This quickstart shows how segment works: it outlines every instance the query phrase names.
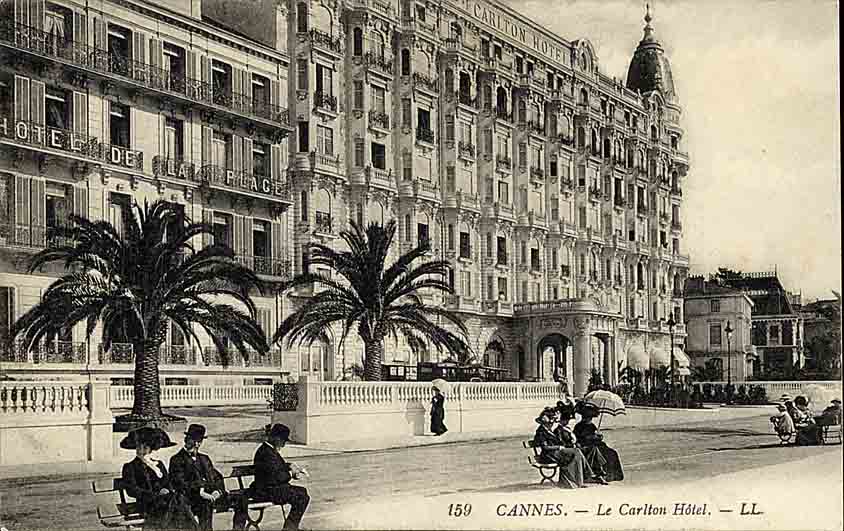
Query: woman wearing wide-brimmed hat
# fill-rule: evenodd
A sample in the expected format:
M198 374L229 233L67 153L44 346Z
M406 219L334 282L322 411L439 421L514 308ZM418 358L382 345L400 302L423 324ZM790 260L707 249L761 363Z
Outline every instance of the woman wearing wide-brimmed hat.
M595 474L595 482L605 484L610 481L621 481L624 477L622 465L617 451L607 445L603 440L603 436L595 425L593 421L601 412L593 404L584 404L578 409L582 420L576 424L573 431L591 468Z
M129 433L120 443L121 448L136 451L136 457L122 467L122 478L127 494L137 501L139 513L145 518L144 529L161 529L198 530L198 524L186 499L175 491L172 485L165 465L153 455L159 449L175 446L166 433L159 428L143 427Z
M539 424L533 440L535 446L540 448L539 460L549 463L556 462L559 466L559 479L558 483L561 488L575 488L584 487L584 477L591 477L592 473L582 453L576 446L576 441L570 430L565 429L565 425L570 419L560 413L556 408L547 406L535 420ZM556 417L561 415L561 427L555 427Z

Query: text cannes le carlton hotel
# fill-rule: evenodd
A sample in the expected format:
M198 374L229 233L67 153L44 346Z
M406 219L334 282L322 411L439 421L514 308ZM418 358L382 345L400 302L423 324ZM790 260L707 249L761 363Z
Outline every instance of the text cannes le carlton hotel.
M0 335L7 336L13 320L31 307L60 271L25 272L30 256L57 243L47 238L50 227L66 223L70 213L121 224L121 211L148 200L164 199L178 205L193 219L213 224L214 233L200 244L222 241L266 280L282 280L308 268L307 247L310 242L337 243L350 218L363 223L398 220L396 254L427 240L431 256L449 260L455 294L436 301L461 312L470 330L469 344L485 365L502 368L511 379L550 379L549 366L527 368L514 324L531 305L558 299L589 298L621 316L624 328L665 337L661 318L682 322L681 290L689 263L681 248L680 205L689 156L680 149L679 107L670 91L636 91L601 73L588 40L564 41L499 2L352 0L268 1L248 4L229 0L91 1L2 0L0 10ZM163 384L264 384L305 374L324 380L337 379L364 349L352 337L341 351L330 336L321 344L289 349L277 345L270 353L223 369L211 340L198 345L171 328L160 353ZM130 383L132 374L132 346L118 342L105 352L96 333L86 341L83 325L31 348L4 347L1 362L7 375L53 378L93 371L115 383ZM259 319L268 335L312 290L255 295ZM406 365L437 360L437 352L415 354L401 344L387 346L387 362ZM612 380L613 364L600 355L592 362ZM644 37L662 53L648 23Z

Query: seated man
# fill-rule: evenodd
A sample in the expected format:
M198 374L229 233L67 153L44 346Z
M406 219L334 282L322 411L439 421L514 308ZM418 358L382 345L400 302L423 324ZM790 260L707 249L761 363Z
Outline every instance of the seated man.
M260 445L254 456L255 478L250 488L252 495L257 499L271 501L276 504L290 504L291 508L283 529L288 530L298 530L300 522L310 502L310 497L306 488L301 486L290 485L290 481L308 475L306 470L292 463L287 463L279 452L286 444L289 439L290 430L285 424L272 424L265 427L266 441Z
M593 420L599 414L597 408L589 404L586 404L580 408L581 420L573 429L578 442L582 448L589 464L595 473L597 482L604 483L610 481L620 481L624 479L623 469L618 453L603 442L603 436L599 433L598 428L594 425Z
M836 398L831 401L831 405L824 409L821 415L824 419L826 425L833 425L841 423L842 410L841 403L842 403L840 399Z
M206 429L203 425L191 424L185 433L184 448L170 459L170 471L173 485L176 490L187 498L194 514L198 517L200 529L204 531L211 531L215 509L227 510L234 507L233 527L236 531L246 528L248 500L245 496L233 496L226 492L222 474L216 470L210 458L205 454L200 453L199 449L206 437Z

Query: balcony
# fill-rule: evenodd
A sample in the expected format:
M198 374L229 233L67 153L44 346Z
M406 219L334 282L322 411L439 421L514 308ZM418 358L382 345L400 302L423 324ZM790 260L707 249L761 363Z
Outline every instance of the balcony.
M565 278L571 278L571 269L570 265L561 265L561 276Z
M87 350L88 344L84 342L61 341L53 340L51 341L42 341L36 344L30 350L25 349L23 343L17 342L11 345L0 345L0 362L47 364L86 364L88 360Z
M545 174L543 169L539 167L535 167L531 166L530 169L530 176L533 178L540 180L544 179Z
M433 145L435 141L434 133L432 130L424 128L416 128L416 140L422 142L428 143Z
M482 310L486 313L509 316L512 315L512 310L513 304L504 300L486 300L482 302Z
M14 122L6 117L1 117L0 122L0 139L16 144L25 146L58 151L74 157L78 157L100 162L107 153L103 146L96 137L86 135L69 130L56 128L33 122L25 121ZM132 160L133 166L136 161Z
M99 364L133 364L135 360L134 349L132 344L128 343L112 343L109 350L105 350L103 343L99 345Z
M626 202L625 198L619 195L615 195L614 198L614 204L615 206L620 208L624 208L627 202Z
M673 256L673 260L676 265L685 266L689 266L689 256L684 254L674 253Z
M236 171L213 165L205 165L192 175L192 180L214 188L253 196L257 194L266 198L284 202L290 202L290 192L287 180L282 180L243 171Z
M243 255L237 255L236 258L238 262L254 271L258 275L278 278L288 280L292 277L292 268L290 260L280 259L263 256Z
M455 93L455 98L458 104L462 106L466 107L472 110L478 110L478 98L472 98L470 94L466 92L459 92L459 91Z
M565 192L573 190L574 186L574 183L572 179L568 177L564 177L560 179L560 181L561 191Z
M638 205L637 212L638 214L643 216L647 214L648 210L647 206L643 203L639 202Z
M574 143L574 138L563 134L559 134L552 137L552 141L562 146L566 146L573 147Z
M387 113L373 109L369 111L368 119L369 127L375 129L380 129L385 131L389 131L390 127L390 117Z
M510 157L504 156L499 156L496 160L496 170L503 171L507 172L511 170L512 166L512 161Z
M671 221L671 229L675 231L679 231L682 230L682 222L676 219Z
M439 93L438 83L436 79L421 73L413 73L412 79L414 89L424 90L435 95Z
M364 56L364 65L370 70L390 76L393 74L393 58L370 52L367 52Z
M196 365L196 352L192 347L185 345L180 345L162 344L159 349L159 363L169 365Z
M600 188L601 187L590 187L589 190L589 199L596 202L600 201L603 196L603 194Z
M47 248L55 248L73 244L72 240L51 235L51 227L42 225L17 224L4 223L0 225L0 247L20 249L30 249L35 251Z
M499 266L507 267L508 265L508 256L506 253L498 252L497 255L496 265Z
M338 155L313 151L308 156L312 171L322 171L340 175L340 157Z
M156 67L90 46L83 42L69 41L57 46L52 34L21 24L15 24L10 20L0 21L0 43L6 46L44 57L106 79L117 77L125 80L131 85L138 86L194 103L198 103L213 110L218 110L263 121L272 126L290 130L288 109L279 106L250 100L241 94L230 94L226 96L214 90L211 84L179 73Z
M521 90L532 90L544 94L547 88L546 81L531 74L520 74L518 80L518 85Z
M512 70L513 66L512 62L507 63L500 59L493 57L483 57L481 60L481 66L480 68L483 73L490 74L503 74L508 76L512 76Z
M470 159L475 159L475 146L471 143L460 141L458 144L458 155L463 158Z
M507 112L506 108L496 107L495 110L495 115L496 119L503 121L509 124L513 124L513 117L512 112Z
M430 38L436 38L438 34L437 26L433 23L426 22L414 17L415 18L404 18L401 22L401 32L407 32L420 33Z
M332 217L330 213L323 212L317 211L315 214L315 221L314 232L325 234L332 234Z
M314 109L324 111L334 114L337 114L337 97L321 91L316 91L314 94Z
M396 20L396 16L392 4L383 0L352 0L352 9L369 9L387 18L392 21Z
M325 51L338 56L342 55L343 51L342 41L338 38L333 37L328 33L315 29L309 31L310 41L313 48Z

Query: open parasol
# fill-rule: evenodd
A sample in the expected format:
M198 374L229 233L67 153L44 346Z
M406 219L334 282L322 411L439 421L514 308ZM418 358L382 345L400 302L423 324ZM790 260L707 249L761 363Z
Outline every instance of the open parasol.
M438 378L431 381L432 386L437 388L441 393L446 394L450 393L451 388L451 384L442 378Z
M583 404L591 407L599 413L599 428L604 413L613 416L622 414L626 414L625 406L621 397L614 393L604 390L596 390L587 394L583 400Z

